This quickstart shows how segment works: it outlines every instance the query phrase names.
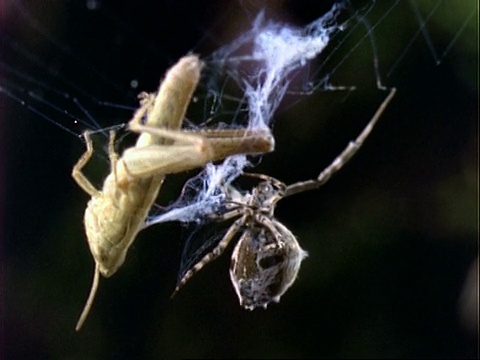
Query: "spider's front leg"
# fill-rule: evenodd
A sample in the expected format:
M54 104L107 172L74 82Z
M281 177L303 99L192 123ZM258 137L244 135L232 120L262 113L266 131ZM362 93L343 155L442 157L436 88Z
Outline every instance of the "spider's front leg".
M363 144L366 139L369 135L390 102L393 98L396 92L396 88L392 88L387 96L377 110L373 117L355 140L350 142L340 155L336 157L332 163L320 173L317 179L299 182L289 185L286 190L285 197L290 196L305 191L317 188L323 185L353 157Z

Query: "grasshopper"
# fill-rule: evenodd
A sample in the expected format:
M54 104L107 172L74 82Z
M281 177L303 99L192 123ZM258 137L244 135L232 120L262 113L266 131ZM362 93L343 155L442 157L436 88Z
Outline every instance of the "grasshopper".
M230 130L212 130L190 131L181 130L182 123L193 93L198 83L203 63L196 55L187 55L179 60L167 73L156 94L143 94L140 107L129 123L129 129L140 134L135 146L124 151L121 157L114 151L115 132L111 130L108 149L111 171L105 180L101 190L96 189L81 171L93 155L93 145L88 131L84 133L87 149L72 169L72 176L79 186L91 196L84 215L84 223L89 246L95 262L94 276L90 292L81 315L76 325L76 331L80 330L90 311L98 287L100 275L109 278L123 265L128 250L138 234L144 227L146 217L158 194L166 175L180 172L203 166L209 162L217 161L234 154L259 154L273 151L274 141L269 129L251 130L246 129Z

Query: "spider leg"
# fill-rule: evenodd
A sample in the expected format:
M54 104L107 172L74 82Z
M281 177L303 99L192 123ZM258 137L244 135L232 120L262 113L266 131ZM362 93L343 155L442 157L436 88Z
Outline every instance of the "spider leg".
M252 173L243 173L244 176L252 177L261 179L269 183L273 186L278 189L284 189L286 188L286 184L279 180L271 176L265 175L266 174Z
M284 185L284 183L279 180L275 178L264 174L256 173L243 173L244 176L252 177L254 178L258 178L266 181L270 183L279 187L282 185Z
M244 213L244 211L243 207L240 207L220 215L214 214L207 215L209 220L217 221L219 222L228 220L238 216Z
M360 134L355 140L350 142L340 155L336 157L332 163L320 173L316 179L298 182L288 186L285 193L285 197L309 190L317 188L323 185L338 171L347 163L360 148L369 135L390 102L396 93L396 88L392 88L389 94L381 104L372 118Z
M220 256L224 251L234 236L238 231L245 223L247 219L248 215L246 214L234 222L230 227L227 232L222 239L215 248L201 259L190 269L189 269L178 283L171 297L172 298L186 283L191 278L198 272L206 265Z

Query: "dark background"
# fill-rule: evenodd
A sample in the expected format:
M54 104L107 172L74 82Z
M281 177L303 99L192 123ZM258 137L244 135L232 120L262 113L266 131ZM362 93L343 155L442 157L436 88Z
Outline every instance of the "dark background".
M309 254L300 271L299 278L278 304L273 304L266 310L244 311L239 306L228 276L230 251L198 273L173 300L168 299L176 282L183 243L192 230L176 224L157 225L141 233L129 252L125 265L111 279L102 279L93 310L80 334L73 330L90 287L93 265L81 223L88 198L70 177L71 168L85 149L81 140L47 122L32 107L78 134L86 127L73 124L71 117L46 106L45 100L83 119L87 117L65 94L75 97L103 127L128 121L132 112L97 105L95 99L136 107L138 91L154 91L166 68L192 49L203 57L238 36L251 22L259 8L256 1L45 1L5 0L2 5L0 94L2 182L2 351L5 358L203 358L424 357L460 358L478 356L477 331L463 319L477 317L466 308L462 290L478 252L478 135L477 50L478 14L464 24L471 12L477 12L476 1L414 1L424 19L435 5L439 7L425 27L439 56L448 49L438 66L423 36L414 37L420 27L410 2L401 1L382 23L378 21L394 3L385 0L376 4L366 18L372 27L383 84L397 87L399 92L359 154L323 188L281 201L275 216L292 231ZM315 177L364 127L386 94L375 87L372 48L368 38L347 55L366 33L360 26L353 37L340 44L324 73L332 72L332 84L356 86L356 91L317 91L311 96L289 97L275 118L276 151L266 156L255 170L290 183ZM313 1L264 1L268 16L300 25L316 19L331 6ZM105 138L96 137L98 155L86 172L99 187L109 168L104 155ZM170 202L192 172L169 177L158 203ZM471 300L478 293L478 277L472 276ZM33 91L45 101L37 102L27 91ZM27 103L7 97L5 90ZM319 68L320 61L311 65L312 73ZM133 78L138 81L137 89L129 86ZM335 71L335 61L346 58ZM358 2L357 9L370 4ZM325 51L332 54L335 43Z

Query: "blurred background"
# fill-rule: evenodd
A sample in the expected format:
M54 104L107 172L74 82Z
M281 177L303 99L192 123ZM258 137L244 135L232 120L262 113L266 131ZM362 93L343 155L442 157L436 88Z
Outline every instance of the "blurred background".
M83 215L88 197L70 177L71 169L85 149L77 135L87 128L72 118L88 119L87 111L103 128L128 121L136 105L139 91L154 91L167 68L191 50L205 57L246 31L262 7L267 17L299 26L306 25L329 10L334 1L221 1L50 1L4 0L1 14L0 93L2 184L2 348L5 358L281 358L419 358L461 358L478 356L478 263L474 263L478 253L478 1L353 1L351 6L366 15L350 37L336 37L322 56L308 67L316 80L329 74L331 85L355 87L356 91L316 91L307 97L299 83L297 96L288 96L275 117L276 152L264 156L254 171L274 176L287 184L316 177L360 132L386 95L375 86L374 60L384 85L399 91L364 146L348 165L322 188L281 201L275 216L294 233L309 256L303 263L298 280L277 304L251 312L240 309L228 275L232 244L222 257L205 267L170 301L181 262L182 247L193 230L175 223L155 226L140 233L123 266L111 279L102 279L94 306L80 334L73 330L90 288L93 264L83 229ZM105 137L95 137L97 156L85 172L99 188L108 171ZM158 202L163 206L174 200L184 182L198 171L168 177ZM124 105L127 109L99 105L98 101Z

